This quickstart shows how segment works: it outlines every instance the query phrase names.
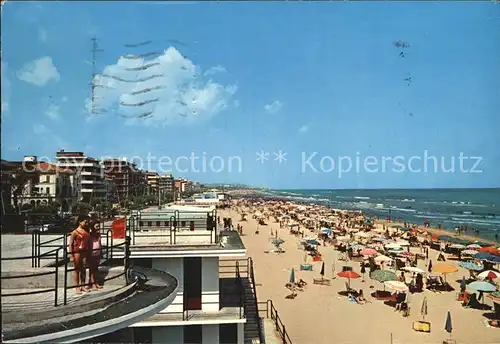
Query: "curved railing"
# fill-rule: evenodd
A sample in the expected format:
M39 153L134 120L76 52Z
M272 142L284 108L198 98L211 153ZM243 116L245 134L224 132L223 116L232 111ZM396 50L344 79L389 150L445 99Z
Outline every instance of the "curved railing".
M59 289L63 288L63 305L67 305L67 291L72 288L77 288L87 286L87 283L78 285L68 285L68 274L75 271L75 267L70 267L70 256L68 253L67 234L45 241L41 241L42 235L40 231L33 231L32 236L32 255L20 257L1 257L1 262L12 261L22 261L31 260L33 267L41 267L41 259L50 259L54 261L53 267L54 271L46 271L20 275L2 276L0 280L27 279L39 278L40 276L54 275L54 287L37 290L22 292L1 294L2 298L19 297L28 295L49 293L54 291L54 306L59 306ZM113 245L112 236L110 242L108 230L106 241L106 245L99 249L102 252L106 252L105 262L113 259L113 250L120 249L124 251L124 268L122 272L111 277L104 279L104 283L111 280L119 278L125 275L127 270L130 266L130 238L127 238L121 243ZM62 284L59 278L60 269L63 269L64 272ZM41 247L52 248L46 252L41 253ZM98 266L104 266L101 261ZM54 244L59 241L61 244Z
M41 277L41 276L54 275L54 288L51 288L26 292L9 293L5 294L2 292L1 297L4 298L47 293L54 292L54 306L58 306L59 279L59 268L56 264L55 271L41 272L36 273L19 275L9 276L2 276L1 280L23 279ZM6 261L33 260L38 259L41 257L27 256L21 257L2 257L1 260L2 262ZM56 261L58 261L61 253L62 248L57 248L55 252L45 253L44 256L50 257L54 257Z

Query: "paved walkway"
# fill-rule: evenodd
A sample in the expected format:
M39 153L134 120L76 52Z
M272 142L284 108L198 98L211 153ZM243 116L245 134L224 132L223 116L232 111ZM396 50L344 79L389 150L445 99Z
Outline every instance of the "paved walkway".
M18 296L8 296L8 294L50 290L50 288L26 288L24 289L2 289L2 303L1 307L3 312L10 312L29 309L36 310L47 309L54 307L55 297L55 291L50 291L42 293ZM67 290L67 304L72 304L82 302L92 302L92 299L103 296L124 287L122 285L108 285L99 290L94 290L80 294L76 294L74 288ZM64 288L58 288L58 305L63 305L64 297Z

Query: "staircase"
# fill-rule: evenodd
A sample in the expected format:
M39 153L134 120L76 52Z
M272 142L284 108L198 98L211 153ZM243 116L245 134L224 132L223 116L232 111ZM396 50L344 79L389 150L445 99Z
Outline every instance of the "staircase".
M260 326L258 322L262 322L262 319L258 315L258 310L256 307L255 293L250 277L242 277L243 286L244 290L244 306L246 321L244 328L244 344L260 344L261 342Z

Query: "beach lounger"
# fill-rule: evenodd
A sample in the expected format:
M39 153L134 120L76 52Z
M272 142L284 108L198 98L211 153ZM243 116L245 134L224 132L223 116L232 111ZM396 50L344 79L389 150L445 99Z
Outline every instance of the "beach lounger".
M319 278L314 278L313 280L313 284L322 285L330 286L330 281L329 279Z
M431 332L431 326L430 322L420 321L414 321L412 326L414 331L429 333Z

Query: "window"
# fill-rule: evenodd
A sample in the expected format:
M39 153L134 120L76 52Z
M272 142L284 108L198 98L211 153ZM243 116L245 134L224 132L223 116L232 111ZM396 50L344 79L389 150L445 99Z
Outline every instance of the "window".
M159 227L161 226L161 221L156 221L156 226Z
M170 221L164 221L164 223L165 227L169 227L170 225Z
M148 221L147 223L148 227L151 227L152 225L152 221Z
M186 221L181 221L181 227L185 227L186 225Z
M184 333L184 344L202 344L202 325L189 325L183 327Z
M46 187L46 194L50 194L50 187Z
M220 324L219 327L219 336L220 344L233 344L238 343L238 337L237 324Z

